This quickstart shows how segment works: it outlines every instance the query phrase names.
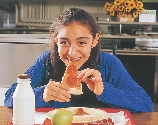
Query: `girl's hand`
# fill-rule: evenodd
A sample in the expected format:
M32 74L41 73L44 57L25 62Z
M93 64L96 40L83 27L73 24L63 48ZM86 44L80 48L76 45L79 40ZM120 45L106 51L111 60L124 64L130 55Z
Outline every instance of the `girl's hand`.
M81 79L81 81L86 83L87 84L89 89L95 93L97 95L101 95L104 89L104 86L102 81L101 74L98 70L94 70L94 69L87 68L87 69L82 70L78 72L78 76L77 77Z
M44 90L43 97L44 101L47 102L51 100L57 101L60 102L69 102L71 97L71 95L69 93L69 87L64 84L60 83L61 82L49 81L49 83L47 85Z

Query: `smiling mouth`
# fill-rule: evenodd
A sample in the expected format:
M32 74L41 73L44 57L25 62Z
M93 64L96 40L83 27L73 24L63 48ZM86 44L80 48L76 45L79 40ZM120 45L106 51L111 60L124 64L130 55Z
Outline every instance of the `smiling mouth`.
M66 60L67 58L68 62L73 61L71 62L76 62L80 60L81 58L81 57L73 59L71 58L66 57Z

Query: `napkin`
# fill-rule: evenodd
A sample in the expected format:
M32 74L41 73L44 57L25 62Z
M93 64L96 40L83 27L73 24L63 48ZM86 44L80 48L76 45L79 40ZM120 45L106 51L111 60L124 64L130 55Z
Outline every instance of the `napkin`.
M46 116L47 112L35 112L35 125L42 125L46 119L47 117ZM6 125L13 125L12 121L11 121Z
M43 124L45 120L47 115L46 116L47 112L35 112L35 124L39 124L42 125Z
M126 125L128 122L129 118L126 118L125 113L122 111L120 111L116 113L108 113L108 118L111 118L113 123L115 124L113 125Z

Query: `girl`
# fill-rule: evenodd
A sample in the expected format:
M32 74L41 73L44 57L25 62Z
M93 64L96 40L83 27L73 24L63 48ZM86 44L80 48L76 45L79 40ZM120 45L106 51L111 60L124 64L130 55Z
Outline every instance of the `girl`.
M29 74L31 79L31 85L35 94L36 102L36 107L51 107L55 108L84 106L85 107L104 107L123 108L128 110L132 112L152 112L152 103L151 99L144 89L137 84L131 77L122 64L116 57L108 53L102 52L100 50L99 38L100 36L98 27L91 15L82 9L78 8L71 8L65 12L58 17L50 27L50 31L52 35L51 42L51 48L47 51L40 55L37 60L25 73ZM81 79L82 83L83 95L69 95L69 87L64 84L60 83L63 75L67 66L69 61L74 61L78 62L77 67L79 69L77 77ZM5 95L4 103L6 107L13 107L13 101L12 96L17 85L15 82L8 90ZM87 81L88 79L92 81L89 84Z

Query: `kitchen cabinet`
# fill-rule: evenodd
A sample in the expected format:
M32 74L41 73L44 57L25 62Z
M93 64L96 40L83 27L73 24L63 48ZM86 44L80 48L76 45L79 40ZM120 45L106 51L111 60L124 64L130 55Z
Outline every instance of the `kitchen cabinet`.
M118 46L118 54L127 54L142 55L140 54L144 55L146 54L152 56L150 55L157 56L158 54L158 52L152 50L157 50L158 44L158 27L157 29L158 22L151 23L147 22L124 22L108 21L104 21L98 20L97 22L100 28L102 33L101 36L102 49L107 49L111 44L111 46L114 45ZM148 50L149 51L144 51L144 50ZM109 27L111 28L109 31ZM140 51L141 50L143 51Z
M117 33L118 35L107 34L103 34L102 33L101 38L158 38L158 36L155 37L154 35L154 37L150 36L151 37L147 36L147 33L144 34L146 35L131 35L127 34L127 35L121 33L122 29L123 24L124 25L128 26L127 25L131 27L142 26L146 27L147 29L147 27L156 26L158 25L158 22L153 23L145 22L123 22L109 21L97 21L97 24L101 27L104 25L114 25L112 26L117 25L119 25L120 30L118 31L121 31ZM103 30L102 27L101 30ZM152 34L151 32L150 34L152 35ZM153 33L153 35L154 34L156 33Z

